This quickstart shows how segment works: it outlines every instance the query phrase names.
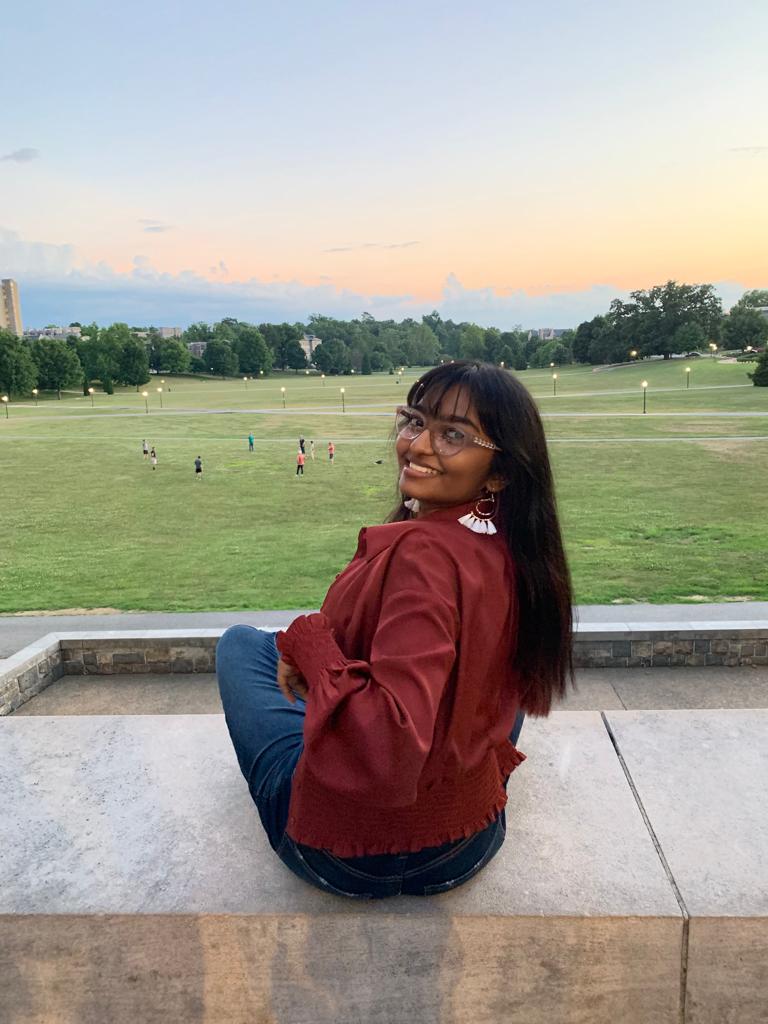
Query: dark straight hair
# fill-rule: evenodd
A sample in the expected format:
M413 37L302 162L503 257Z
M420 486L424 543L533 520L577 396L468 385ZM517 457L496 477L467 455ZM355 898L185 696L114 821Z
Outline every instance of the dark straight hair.
M573 635L571 582L557 512L553 480L543 425L536 405L523 383L507 372L491 364L458 360L429 370L408 390L407 405L415 405L431 415L439 415L446 394L456 387L472 402L485 435L502 450L494 453L490 471L507 482L497 495L498 507L496 526L505 537L515 565L519 608L514 664L521 677L521 708L532 715L548 715L554 701L562 698L573 675L572 643ZM403 521L412 515L401 500L387 521Z

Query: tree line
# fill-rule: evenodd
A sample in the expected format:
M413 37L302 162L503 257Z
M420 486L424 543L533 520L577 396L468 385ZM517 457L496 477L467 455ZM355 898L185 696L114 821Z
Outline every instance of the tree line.
M148 381L151 370L170 374L187 372L225 376L267 374L273 369L301 371L310 365L300 342L304 334L320 339L313 348L312 365L324 374L395 372L399 366L431 366L448 359L463 358L487 361L516 370L575 362L597 364L687 353L717 345L727 350L756 351L766 344L768 321L758 307L768 307L768 289L747 291L726 317L712 285L687 285L671 281L644 291L632 291L628 301L614 299L607 312L549 339L519 326L510 331L442 318L436 310L418 320L377 320L368 313L349 321L313 314L306 323L253 324L227 317L214 324L192 323L179 338L163 338L156 328L136 328L120 322L107 326L70 324L81 331L65 339L38 338L31 342L0 330L0 393L28 396L34 388L54 391L99 383L105 392L112 393L116 384L140 386ZM761 383L768 372L762 356L753 383ZM189 343L205 342L200 355L190 354Z

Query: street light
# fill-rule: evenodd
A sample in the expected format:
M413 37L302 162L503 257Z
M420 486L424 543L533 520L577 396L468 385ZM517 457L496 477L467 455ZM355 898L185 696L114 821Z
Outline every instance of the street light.
M553 363L555 362L551 362L550 364L550 368L553 368L555 364Z
M162 391L163 391L162 387L159 387L156 389L159 395L161 408L162 410L163 406Z
M690 366L685 368L686 380L686 389L690 389L690 378L691 370Z
M9 400L9 396L3 395L1 400L4 403L6 418L9 418L8 405Z
M285 396L286 390L285 386L281 387L282 403L284 410L286 407L286 398Z
M342 387L340 389L342 405L342 412L345 413L345 389L346 388Z
M262 377L264 376L264 372L262 368L259 372L260 377Z
M631 350L629 354L631 359L635 359L637 356L637 351L633 349L634 350Z
M644 380L640 383L643 390L643 414L646 414L646 398L647 394L648 382Z
M715 353L717 349L717 345L714 343L709 343L709 347L711 352L711 358L714 358Z
M557 392L556 390L557 386L558 373L554 373L552 376L553 384L553 396L556 396Z
M325 375L324 372L321 376L322 386L325 386Z
M500 363L500 368L503 369L504 369L505 363L506 362L502 361ZM442 364L442 359L441 362Z
M88 393L90 396L91 400L92 408L94 407L94 389L92 386L88 388Z
M38 395L39 393L37 388L33 388L32 391L32 395L33 393L35 403L35 407L37 407L38 403Z
M243 379L245 387L246 391L247 389L248 384L248 380L247 376L244 376Z
M146 391L142 391L142 397L144 398L145 402L145 410L146 414L149 414L148 397L148 392Z

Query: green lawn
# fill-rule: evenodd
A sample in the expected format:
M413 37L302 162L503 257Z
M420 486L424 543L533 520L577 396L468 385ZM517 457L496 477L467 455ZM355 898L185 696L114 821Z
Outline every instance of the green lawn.
M319 605L330 581L353 553L359 527L382 520L395 500L395 471L389 441L391 412L417 374L410 370L399 386L393 376L332 378L287 374L253 382L165 378L162 413L154 379L149 387L150 416L145 413L144 398L131 389L90 399L74 394L11 405L8 419L0 416L0 470L4 503L0 527L0 612L72 608L175 610L302 607ZM617 369L559 368L556 398L552 395L551 371L527 371L520 376L541 404L551 448L566 539L578 602L768 599L765 520L768 507L768 389L753 388L744 374L753 367L706 359L658 361ZM294 476L298 434L317 442L317 462L308 461L305 478ZM144 436L158 447L159 467L154 473L140 455ZM193 461L198 453L204 460L204 480L194 480ZM327 463L327 440L336 441L336 465ZM647 415L643 417L641 380L648 380ZM256 452L247 452L248 430L256 434ZM691 389L685 389L684 366L692 366ZM345 387L346 413L342 415L340 387Z

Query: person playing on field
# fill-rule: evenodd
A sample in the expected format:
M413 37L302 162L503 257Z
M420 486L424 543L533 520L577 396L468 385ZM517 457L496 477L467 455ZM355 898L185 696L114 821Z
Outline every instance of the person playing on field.
M203 470L201 457L198 455L194 461L195 473L195 478L201 480Z
M296 466L296 475L304 475L305 454L300 448L297 453Z

